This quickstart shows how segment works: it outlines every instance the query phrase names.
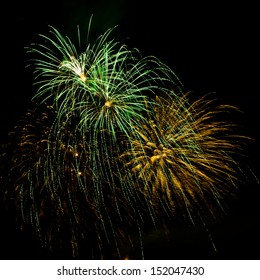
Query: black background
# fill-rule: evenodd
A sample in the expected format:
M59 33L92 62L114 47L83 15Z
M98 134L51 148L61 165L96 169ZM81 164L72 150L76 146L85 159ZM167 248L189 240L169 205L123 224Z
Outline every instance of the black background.
M82 32L86 32L91 13L93 16L91 34L94 38L104 32L107 28L118 25L115 34L116 38L132 47L138 48L143 55L155 55L174 70L184 85L186 91L192 91L199 96L213 91L227 103L237 106L244 112L242 122L247 132L256 141L249 146L250 165L258 176L259 142L259 123L258 119L259 105L259 51L258 33L259 20L256 4L240 2L230 5L217 1L163 1L140 1L131 0L120 1L98 0L92 1L82 0L64 1L50 0L39 2L20 1L14 0L1 9L1 80L2 84L1 91L0 126L1 144L5 142L7 134L24 114L32 96L32 77L30 72L25 69L26 61L24 48L34 41L38 33L48 34L48 24L55 27L62 33L73 38L78 24ZM160 232L153 232L145 239L146 258L162 259L166 258L179 259L183 258L260 259L259 221L260 205L259 200L260 196L259 185L254 181L241 191L239 201L225 218L212 225L210 231L218 250L214 252L207 237L202 229L186 227L176 229L174 237L167 243L162 240ZM32 242L12 231L8 217L3 217L1 227L0 254L1 258L42 258L41 254L36 247L32 248Z

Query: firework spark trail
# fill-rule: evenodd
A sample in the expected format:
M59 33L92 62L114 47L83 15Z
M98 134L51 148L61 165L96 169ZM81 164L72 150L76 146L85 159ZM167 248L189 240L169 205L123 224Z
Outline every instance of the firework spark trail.
M54 252L67 248L69 256L77 257L81 250L80 244L88 250L82 254L89 258L99 258L106 257L106 253L113 248L115 257L119 257L121 253L118 248L124 240L129 240L128 231L136 231L136 220L127 203L119 188L113 192L109 191L109 185L104 182L102 193L104 200L103 205L98 205L94 195L95 189L92 172L89 162L89 150L78 135L74 135L73 122L62 129L63 136L59 138L60 143L56 143L56 137L52 125L57 113L52 107L43 104L35 110L30 110L11 134L12 147L6 149L9 162L5 168L11 167L8 173L8 182L5 182L5 196L8 201L13 200L18 214L17 221L24 230L32 229L34 233L40 240L43 247ZM115 203L120 204L120 217L115 207Z

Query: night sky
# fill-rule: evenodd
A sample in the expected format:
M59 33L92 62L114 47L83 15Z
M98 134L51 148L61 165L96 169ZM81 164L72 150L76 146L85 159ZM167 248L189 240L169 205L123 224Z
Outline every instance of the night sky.
M132 47L138 48L143 55L154 55L173 69L184 85L185 91L194 91L194 95L200 96L213 91L227 103L238 107L244 112L241 120L247 134L256 140L250 145L248 152L249 161L254 172L259 176L258 163L259 155L259 123L258 119L259 105L259 69L259 48L258 35L259 17L256 13L256 5L237 3L229 6L218 1L210 1L206 4L197 4L198 1L176 1L183 4L177 4L173 1L97 0L69 0L33 2L13 0L8 3L1 16L1 62L2 67L1 76L2 85L1 94L0 126L1 144L6 141L8 133L25 113L33 94L32 81L32 74L26 67L26 57L24 48L34 41L38 33L48 34L48 25L54 26L63 34L76 38L77 24L82 32L86 32L90 17L93 13L91 37L95 38L111 27L118 25L114 33L117 40ZM239 192L239 200L224 218L210 225L210 231L218 250L214 251L203 229L184 226L177 228L174 238L167 243L162 241L161 232L154 232L147 236L144 244L147 251L147 258L160 259L166 258L175 259L203 259L207 258L220 259L260 259L260 220L259 185L255 182L251 182ZM13 224L3 212L2 215L0 247L0 255L1 259L24 258L44 258L31 241L13 230Z

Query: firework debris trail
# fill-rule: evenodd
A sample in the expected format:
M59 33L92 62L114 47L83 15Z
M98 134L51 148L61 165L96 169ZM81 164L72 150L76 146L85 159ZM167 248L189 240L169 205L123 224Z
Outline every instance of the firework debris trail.
M17 212L17 220L23 229L30 229L40 239L42 246L52 251L67 247L73 257L77 256L81 253L81 247L88 247L85 257L94 258L106 257L105 250L112 251L118 258L122 257L121 249L125 243L134 243L130 236L137 235L142 239L142 231L147 226L156 226L169 218L180 215L191 220L199 213L209 212L214 215L216 209L225 207L225 198L233 195L243 173L235 158L243 152L243 146L249 138L240 135L234 124L225 121L225 114L237 110L231 106L218 104L210 95L191 102L188 94L183 93L182 84L172 70L155 57L144 57L136 50L131 50L109 38L113 28L101 35L94 44L87 43L83 52L77 52L83 46L75 46L68 37L64 37L54 28L50 26L50 36L40 35L39 39L42 43L32 44L28 49L28 53L34 55L30 61L34 69L36 93L33 97L32 107L10 135L10 144L3 146L2 161L5 162L1 178L5 200L13 204Z

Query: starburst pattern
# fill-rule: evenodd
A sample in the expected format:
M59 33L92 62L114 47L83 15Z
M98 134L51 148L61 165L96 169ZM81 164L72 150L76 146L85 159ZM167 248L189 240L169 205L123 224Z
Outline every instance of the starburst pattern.
M165 85L170 84L172 88L181 88L181 83L171 69L165 65L155 57L142 57L137 50L130 50L124 45L121 46L113 40L109 41L108 37L113 29L109 29L104 35L100 36L96 43L92 45L89 42L82 53L78 53L76 46L72 43L68 37L63 37L55 28L51 27L51 34L55 39L42 35L40 36L45 40L44 44L33 44L28 50L28 52L38 56L38 58L33 57L32 64L34 64L37 89L37 93L34 97L34 100L46 101L50 99L58 113L57 118L58 125L69 118L72 114L80 116L81 120L78 125L84 133L94 130L107 130L113 135L120 131L128 135L130 130L127 124L130 122L137 125L139 120L143 118L144 104L153 102L157 90L169 92Z
M238 110L228 105L217 105L213 99L204 97L190 104L186 95L181 98L164 100L158 96L155 108L155 116L142 123L142 130L138 127L129 142L129 149L122 154L121 158L125 160L125 166L129 168L135 187L140 189L153 204L161 204L173 213L178 209L182 209L192 219L192 213L203 207L214 214L214 208L221 207L225 204L225 197L232 196L242 174L240 168L233 156L243 151L243 146L249 138L236 134L237 129L235 123L223 121L227 111Z

